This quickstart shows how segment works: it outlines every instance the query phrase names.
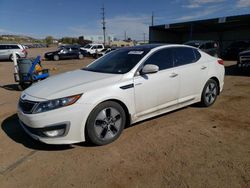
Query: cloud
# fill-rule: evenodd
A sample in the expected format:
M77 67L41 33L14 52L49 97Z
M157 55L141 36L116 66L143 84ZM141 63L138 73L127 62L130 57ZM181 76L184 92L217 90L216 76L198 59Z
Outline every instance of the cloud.
M87 35L97 35L101 34L101 27L99 28L98 29L97 25L93 27L94 26L79 25L77 26L71 26L67 29L70 30L71 34L70 36L75 36L75 37Z
M150 16L142 15L138 15L140 16L117 16L113 18L107 19L108 29L111 32L117 35L118 38L123 38L125 31L127 36L132 38L133 39L143 39L143 35L144 33L148 34L149 27L150 21Z
M237 5L237 7L241 8L245 8L250 7L250 0L238 0Z
M201 19L206 16L210 15L216 12L217 12L223 8L221 7L212 6L208 7L204 10L199 11L192 13L194 14L182 16L173 20L177 21L187 21L192 20Z
M106 30L107 34L111 34L120 39L124 39L124 37L125 31L128 38L129 37L133 39L142 40L145 32L146 36L148 35L149 26L151 21L151 17L147 15L134 15L136 16L128 15L122 15L120 16L114 16L116 17L106 19ZM74 36L87 35L98 35L102 34L102 27L99 21L93 26L82 26L84 25L77 26L73 26L69 27L69 29L73 34Z
M0 28L0 34L5 34L9 32L5 29Z
M187 5L183 5L183 7L192 9L195 8L199 8L205 5L210 4L216 4L226 1L224 0L189 0Z
M45 37L40 35L33 33L26 32L28 33L20 32L12 31L1 28L0 29L0 35L14 35L27 36L35 38L43 38Z

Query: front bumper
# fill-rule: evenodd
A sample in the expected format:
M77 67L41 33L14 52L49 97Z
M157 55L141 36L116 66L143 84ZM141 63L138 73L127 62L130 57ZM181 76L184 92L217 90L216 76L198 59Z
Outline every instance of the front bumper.
M18 106L18 115L20 123L23 128L28 135L35 139L47 144L70 144L85 141L85 134L84 132L86 121L91 110L90 105L84 104L75 103L75 104L46 112L35 114L24 114ZM48 137L43 131L50 130L56 130L57 126L61 126L65 124L65 130L63 134L59 136L52 137Z

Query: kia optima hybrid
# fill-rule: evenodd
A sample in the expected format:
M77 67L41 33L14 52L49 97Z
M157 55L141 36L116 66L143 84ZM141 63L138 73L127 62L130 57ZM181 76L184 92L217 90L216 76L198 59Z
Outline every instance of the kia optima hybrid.
M125 126L198 102L205 107L211 106L215 101L222 90L224 82L224 71L223 60L211 56L193 47L182 45L164 45L152 44L142 46L122 48L109 53L98 59L83 69L68 72L54 76L33 85L22 93L18 105L18 116L22 127L29 135L35 139L48 144L70 144L87 140L97 145L102 145L107 144L115 140L119 137Z

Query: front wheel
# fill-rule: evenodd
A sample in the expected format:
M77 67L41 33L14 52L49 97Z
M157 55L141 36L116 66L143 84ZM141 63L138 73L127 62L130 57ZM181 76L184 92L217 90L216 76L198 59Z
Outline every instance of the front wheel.
M53 58L56 62L57 61L59 60L59 56L58 55L54 55Z
M118 103L112 101L108 101L100 104L91 112L87 121L86 128L87 137L93 144L98 145L104 145L112 142L118 138L123 130L125 125L126 120L126 116L124 110Z
M219 92L219 88L217 82L215 80L211 79L209 79L205 85L203 89L202 95L201 98L201 105L205 107L208 107L212 105L216 100L217 96Z

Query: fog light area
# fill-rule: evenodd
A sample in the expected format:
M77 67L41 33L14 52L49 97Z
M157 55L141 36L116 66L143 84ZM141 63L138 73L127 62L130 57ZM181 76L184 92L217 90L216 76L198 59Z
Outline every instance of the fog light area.
M59 130L55 130L45 131L44 134L49 137L53 137L62 136L64 134L65 130L63 129L57 129Z

